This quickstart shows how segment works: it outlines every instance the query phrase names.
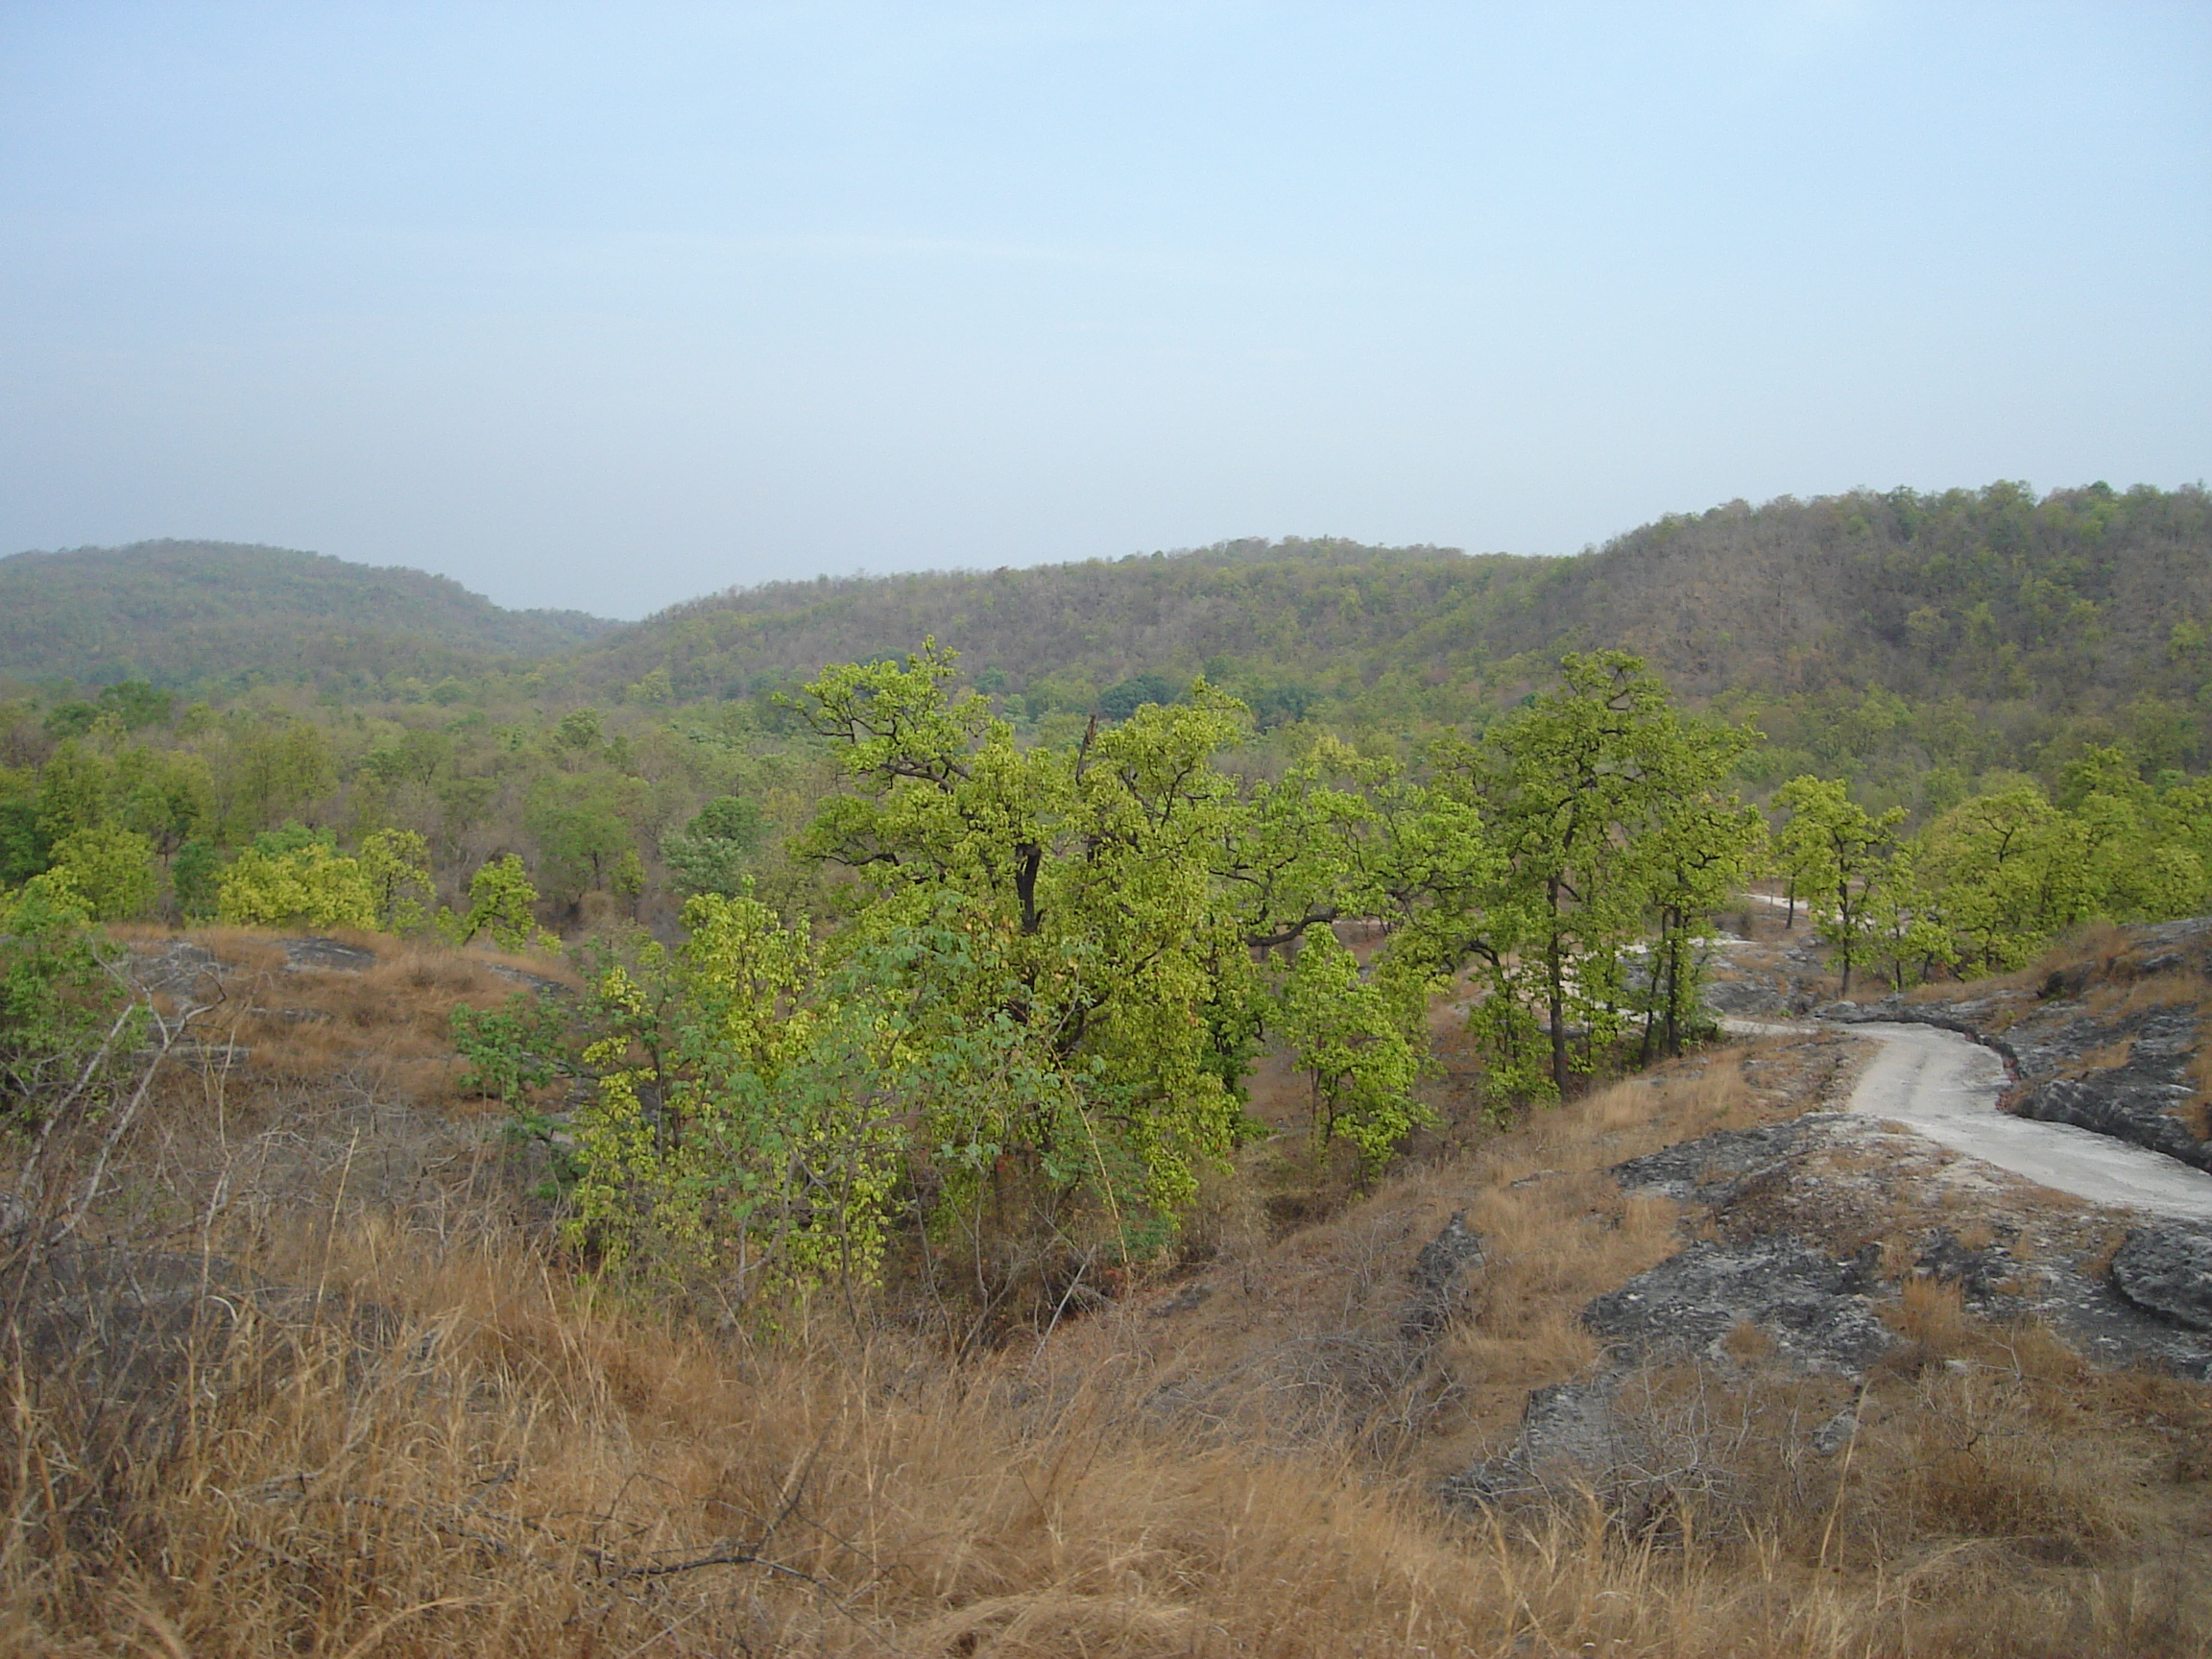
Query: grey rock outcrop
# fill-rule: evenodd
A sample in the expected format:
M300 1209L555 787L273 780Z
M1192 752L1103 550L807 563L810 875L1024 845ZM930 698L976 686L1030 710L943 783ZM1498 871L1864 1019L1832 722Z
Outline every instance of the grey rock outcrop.
M1438 1235L1421 1249L1411 1269L1412 1292L1401 1317L1402 1335L1411 1344L1431 1342L1455 1310L1465 1276L1485 1258L1479 1235L1466 1225L1465 1211L1455 1212Z
M1872 1286L1871 1262L1836 1260L1791 1238L1767 1238L1732 1244L1699 1242L1588 1304L1581 1318L1623 1363L1657 1357L1727 1363L1727 1339L1742 1327L1752 1327L1793 1367L1812 1372L1856 1376L1896 1341L1866 1295Z
M2114 1286L2129 1303L2195 1331L2212 1332L2212 1226L2171 1223L2131 1231L2115 1255L2110 1268Z

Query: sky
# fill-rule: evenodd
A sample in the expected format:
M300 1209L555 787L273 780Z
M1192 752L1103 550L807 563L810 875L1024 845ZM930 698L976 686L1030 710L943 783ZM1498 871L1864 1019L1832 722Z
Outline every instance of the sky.
M656 4L0 2L0 553L171 537L263 542L444 572L502 602L632 617L719 588L825 573L1032 564L1291 534L1533 553L1574 552L1667 512L1863 487L2187 483L2212 474L2212 5L1765 1L1759 4Z

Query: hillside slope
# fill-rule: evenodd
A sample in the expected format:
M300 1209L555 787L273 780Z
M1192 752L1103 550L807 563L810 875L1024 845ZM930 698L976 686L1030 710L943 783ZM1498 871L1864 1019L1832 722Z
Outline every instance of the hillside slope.
M1395 676L1416 691L1479 676L1507 690L1563 648L1623 646L1647 657L1677 686L1701 697L1731 691L1791 697L1880 686L1910 699L1963 698L2068 713L2113 710L2146 695L2190 707L2212 679L2212 500L2201 489L2115 491L2104 484L2036 495L2006 482L1979 491L1862 493L1665 517L1576 558L1474 556L1440 547L1382 548L1337 541L1239 541L1182 554L1028 568L785 583L722 593L664 612L577 664L584 681L624 684L665 666L679 695L731 695L810 675L824 663L911 648L927 635L959 649L986 687L1074 709L1111 684L1144 671L1180 679L1204 668L1247 691L1292 682L1341 699Z
M27 679L58 674L94 685L138 676L170 685L258 673L279 679L468 669L467 660L487 656L541 657L581 646L619 626L574 611L507 611L447 578L401 567L371 567L309 552L220 542L156 541L120 547L25 553L0 560L0 674Z

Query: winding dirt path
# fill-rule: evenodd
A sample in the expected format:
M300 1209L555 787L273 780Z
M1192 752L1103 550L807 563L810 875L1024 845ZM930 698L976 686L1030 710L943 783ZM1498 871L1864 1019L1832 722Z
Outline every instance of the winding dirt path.
M1946 1146L2092 1202L2195 1219L2212 1219L2212 1175L2160 1154L2082 1128L2016 1118L1997 1111L1997 1101L2008 1079L1999 1055L1957 1033L1930 1026L1887 1022L1851 1025L1848 1029L1878 1041L1881 1050L1861 1075L1849 1102L1849 1110L1904 1124Z
M2092 1202L2188 1219L2212 1220L2212 1176L2161 1154L2079 1127L2018 1118L1998 1111L1997 1102L2008 1082L2004 1062L1995 1052L1956 1032L1914 1023L1869 1022L1839 1027L1877 1042L1881 1049L1860 1076L1847 1106L1850 1111L1902 1124L1945 1146ZM1732 1034L1760 1037L1810 1034L1831 1026L1729 1018L1720 1022Z

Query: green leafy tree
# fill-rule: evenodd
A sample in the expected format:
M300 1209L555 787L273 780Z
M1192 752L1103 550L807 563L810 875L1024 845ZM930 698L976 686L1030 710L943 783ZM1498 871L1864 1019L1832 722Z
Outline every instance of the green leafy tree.
M1915 839L1914 882L1920 909L1942 924L1949 944L1935 956L1961 961L1987 973L2023 966L2056 929L2089 907L2092 898L2075 836L2069 833L2062 815L2032 783L2023 783L1966 800L1938 817Z
M1433 1117L1410 1094L1421 1070L1421 1056L1389 1006L1383 989L1361 977L1356 959L1328 927L1307 929L1282 992L1278 1027L1300 1066L1313 1080L1315 1138L1350 1141L1370 1169L1380 1166L1412 1129L1433 1122Z
M1174 702L1177 692L1175 685L1164 675L1149 671L1115 684L1099 695L1098 704L1100 713L1112 720L1126 720L1143 706Z
M1664 758L1671 781L1632 849L1636 875L1656 926L1648 953L1642 1056L1647 1062L1656 1047L1677 1056L1694 1026L1704 1022L1698 929L1740 890L1765 855L1768 837L1765 821L1757 809L1719 788L1738 757L1754 740L1752 733L1737 728L1687 722L1675 733L1676 748Z
M1683 804L1715 787L1741 742L1707 728L1694 740L1662 685L1636 657L1612 651L1562 657L1560 689L1538 697L1491 730L1480 746L1446 745L1439 751L1440 783L1476 809L1504 862L1500 880L1484 900L1479 953L1489 992L1474 1012L1477 1031L1491 1051L1493 1075L1507 1089L1564 1094L1574 1072L1590 1069L1622 1033L1631 1001L1624 982L1623 952L1642 936L1655 880L1664 871L1685 914L1698 894L1693 860L1654 854ZM1528 1038L1533 1027L1543 1032L1548 1064L1538 1071ZM1587 1033L1579 1055L1570 1046L1574 1025Z
M1911 978L1927 979L1938 967L1951 967L1957 960L1957 944L1951 928L1945 924L1938 897L1920 877L1920 846L1909 840L1895 850L1883 881L1875 888L1867 903L1868 960L1884 968L1900 995Z
M258 835L218 878L218 915L228 924L273 926L350 927L373 931L379 924L374 891L358 859L338 854L332 833L293 825Z
M1841 966L1841 993L1848 995L1855 966L1864 956L1871 930L1871 906L1889 872L1898 828L1906 814L1901 806L1874 816L1851 801L1846 784L1807 775L1793 779L1775 793L1774 805L1790 814L1777 836L1783 861L1796 888L1807 900L1821 936L1835 947Z
M479 867L470 879L469 891L469 905L466 913L442 912L437 926L456 944L465 945L486 934L503 949L516 951L529 948L537 934L536 908L539 896L518 854L507 854Z
M49 845L78 831L100 828L109 820L114 769L110 759L77 739L63 740L40 771L36 829Z
M662 837L661 854L680 889L687 893L712 892L731 897L743 890L762 835L762 823L758 807L753 803L731 795L709 800L683 830Z
M252 721L237 728L217 783L228 800L225 816L228 838L233 842L301 813L331 791L335 781L335 762L328 738L318 726L305 721L271 717Z
M901 1168L902 1124L872 1091L824 1088L807 1072L820 1066L825 1022L837 1022L836 1003L823 1001L819 952L804 924L785 926L757 900L700 894L685 908L689 938L672 952L648 943L634 966L609 968L594 987L594 1009L605 1028L583 1056L598 1071L595 1097L579 1118L574 1232L615 1269L637 1262L680 1281L716 1275L750 1294L761 1288L804 1291L830 1272L864 1282L879 1262L887 1202Z
M603 888L624 854L634 849L631 831L621 813L614 784L603 775L557 776L542 779L532 791L524 809L524 824L539 853L538 868L549 898L570 903L587 891Z
M0 893L0 1115L32 1136L29 1163L36 1163L43 1132L89 1095L98 1095L111 1074L136 1047L146 1012L126 995L121 981L100 958L89 905L64 871L39 875L13 892Z
M144 836L123 829L112 827L79 830L54 844L52 867L81 895L91 920L105 922L135 919L150 910L158 892L152 843Z
M420 832L385 828L363 838L357 859L380 926L389 932L413 932L425 925L425 902L434 897L427 844Z
M934 993L934 1006L967 1006L972 1030L1021 1029L1029 1058L1061 1080L1032 1096L1054 1101L993 1131L998 1192L1026 1191L1054 1214L1080 1188L1134 1236L1171 1218L1194 1189L1198 1167L1224 1155L1244 1128L1240 1090L1271 997L1254 947L1286 942L1334 914L1335 895L1317 891L1332 878L1312 865L1319 819L1294 822L1318 797L1296 788L1271 795L1219 771L1214 757L1250 729L1243 707L1198 682L1185 704L1143 706L1113 728L1093 727L1074 748L1020 748L981 696L949 697L953 659L931 644L905 662L832 668L807 688L807 718L838 754L853 792L827 801L797 851L854 871L869 895L848 929L854 940L955 916L968 956L990 965L969 983Z
M111 788L115 814L124 828L148 837L157 854L169 855L214 821L215 792L212 775L204 759L191 753L137 746L117 756Z
M0 768L0 891L19 885L47 867L52 838L42 827L39 781L33 772Z
M196 837L184 842L172 859L170 874L172 889L180 917L188 924L213 919L219 912L219 879L222 866L221 854L213 842L205 837Z

